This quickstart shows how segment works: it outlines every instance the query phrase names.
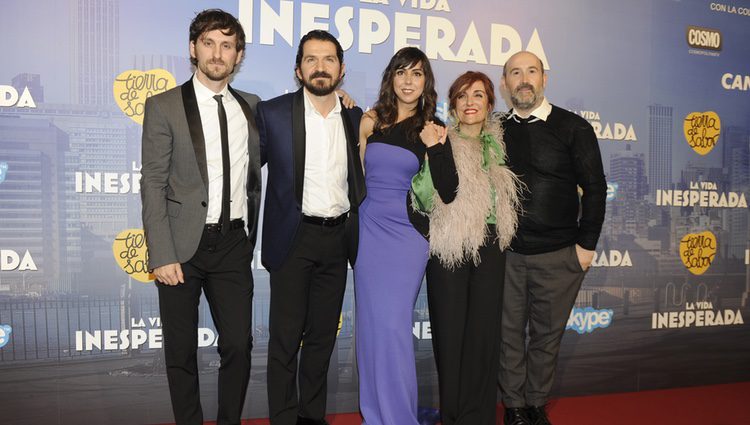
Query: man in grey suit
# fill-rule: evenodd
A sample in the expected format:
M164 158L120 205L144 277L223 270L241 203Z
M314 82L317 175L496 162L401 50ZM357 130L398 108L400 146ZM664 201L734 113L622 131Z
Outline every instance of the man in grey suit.
M191 23L189 48L192 62L196 67L195 75L183 85L148 99L145 105L142 144L142 215L149 251L149 268L153 270L158 288L167 373L173 410L177 424L203 424L203 417L199 395L197 357L198 304L201 292L205 293L218 334L218 349L220 356L217 424L239 424L249 378L252 342L251 315L253 284L251 269L258 219L261 181L259 143L254 116L257 96L232 89L228 84L231 75L242 60L246 37L238 20L224 11L213 9L200 12Z

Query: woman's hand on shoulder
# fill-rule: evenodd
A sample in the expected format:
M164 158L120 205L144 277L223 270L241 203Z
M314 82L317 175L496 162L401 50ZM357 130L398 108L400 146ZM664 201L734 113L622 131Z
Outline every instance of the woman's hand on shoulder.
M356 102L347 92L342 89L337 89L336 92L337 96L341 98L343 104L347 109L351 109L357 106Z
M447 134L446 128L429 120L424 126L420 134L420 138L423 144L427 147L431 147L437 144L444 144L446 140Z

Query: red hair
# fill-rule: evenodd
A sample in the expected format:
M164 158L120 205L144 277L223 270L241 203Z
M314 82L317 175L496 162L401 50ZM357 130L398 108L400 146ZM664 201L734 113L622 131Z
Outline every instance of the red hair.
M451 111L455 110L456 104L458 97L463 91L474 83L478 81L483 83L486 94L490 112L494 108L495 100L494 85L489 77L484 73L476 71L468 71L461 75L454 81L449 89L448 95L449 99L449 108Z

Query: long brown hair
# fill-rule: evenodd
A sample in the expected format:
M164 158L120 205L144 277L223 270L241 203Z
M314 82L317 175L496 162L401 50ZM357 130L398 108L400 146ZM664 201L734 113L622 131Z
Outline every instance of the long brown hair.
M404 47L394 54L383 73L378 99L373 108L377 116L374 130L383 130L395 124L398 117L397 97L393 87L393 81L396 71L421 64L425 79L424 89L415 114L405 120L407 136L411 141L419 141L418 135L426 122L433 119L436 110L437 96L434 75L428 58L421 50L415 47Z

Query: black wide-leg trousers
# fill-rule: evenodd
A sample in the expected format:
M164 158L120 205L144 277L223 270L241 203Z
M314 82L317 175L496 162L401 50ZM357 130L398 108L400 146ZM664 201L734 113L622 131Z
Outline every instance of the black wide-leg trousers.
M427 285L434 354L438 371L441 419L443 425L492 425L496 424L497 378L499 359L499 344L505 261L505 253L493 242L493 238L489 238L480 249L481 262L477 265L469 262L451 270L447 269L434 257L430 258L427 268Z

